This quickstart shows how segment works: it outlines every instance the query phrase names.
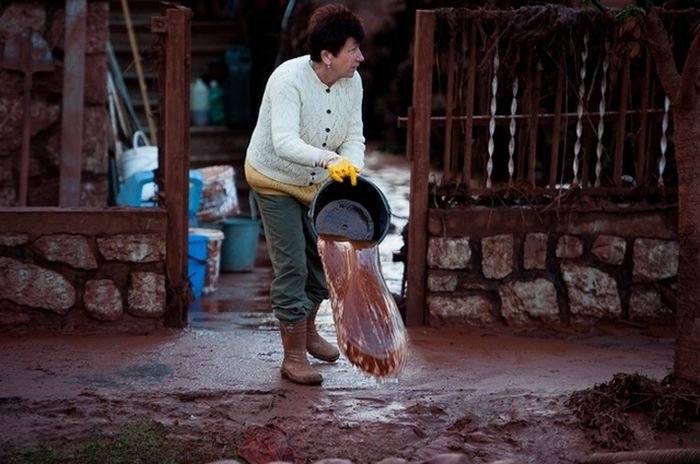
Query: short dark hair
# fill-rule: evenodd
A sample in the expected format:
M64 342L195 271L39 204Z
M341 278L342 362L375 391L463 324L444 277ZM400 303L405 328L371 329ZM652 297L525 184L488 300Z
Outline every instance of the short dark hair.
M307 32L307 43L311 59L317 62L321 61L321 52L326 49L335 56L341 51L348 38L353 38L360 44L365 36L362 20L343 5L337 4L328 4L315 10L310 19Z

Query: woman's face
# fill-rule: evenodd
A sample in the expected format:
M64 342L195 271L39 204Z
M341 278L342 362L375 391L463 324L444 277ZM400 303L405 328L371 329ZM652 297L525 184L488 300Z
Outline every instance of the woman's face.
M331 69L340 77L352 77L354 73L357 69L360 63L364 61L364 57L357 42L354 38L348 38L343 47L337 55L329 55Z

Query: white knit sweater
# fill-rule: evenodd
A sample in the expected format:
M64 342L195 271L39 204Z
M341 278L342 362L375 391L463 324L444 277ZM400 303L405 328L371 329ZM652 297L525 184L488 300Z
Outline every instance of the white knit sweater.
M327 170L313 166L322 151L334 151L360 168L364 166L365 139L363 135L362 108L363 91L361 77L357 71L351 78L340 79L329 88L322 83L312 68L310 57L306 55L285 61L273 71L267 83L261 103L257 122L247 149L246 160L260 173L277 181L294 185L311 185L325 181L328 177Z

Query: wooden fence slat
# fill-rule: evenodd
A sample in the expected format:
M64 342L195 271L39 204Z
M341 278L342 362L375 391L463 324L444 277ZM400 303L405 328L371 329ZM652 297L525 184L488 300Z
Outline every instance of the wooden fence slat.
M555 112L552 121L552 137L550 155L550 168L549 181L548 185L553 188L557 183L557 175L559 163L560 140L561 130L562 110L564 87L564 72L560 67L557 72L557 78L555 102Z
M469 56L469 63L465 109L465 138L464 142L463 173L463 182L468 192L472 173L472 156L473 146L472 142L473 136L473 120L475 92L476 74L476 48L477 42L476 27L473 22L470 23Z
M434 13L426 10L416 11L414 54L413 95L414 120L413 131L413 160L411 168L409 210L407 267L411 270L407 274L406 326L424 325L425 321L426 274L428 205L429 189L431 115L432 99L432 75L434 59L434 37L436 18Z
M622 174L626 133L626 129L627 111L630 81L630 60L629 55L625 55L621 80L621 89L620 98L619 117L618 122L615 152L613 178L613 185L618 186L622 185Z
M650 104L649 97L651 82L651 54L646 52L644 66L644 77L642 81L642 90L640 106L640 114L637 150L635 166L635 178L639 183L645 178L648 172L646 168L647 162L647 133L649 105Z
M530 104L529 133L529 148L527 168L527 178L532 186L535 186L535 171L537 152L537 139L540 95L541 87L542 71L539 66L535 63L536 73L535 71L534 87L532 91Z
M452 147L453 135L452 137L453 121L452 117L455 99L454 97L455 89L455 41L454 34L451 33L450 43L448 53L447 80L447 86L445 104L446 105L444 139L443 170L443 180L447 182L451 182L455 174L455 164L453 160Z

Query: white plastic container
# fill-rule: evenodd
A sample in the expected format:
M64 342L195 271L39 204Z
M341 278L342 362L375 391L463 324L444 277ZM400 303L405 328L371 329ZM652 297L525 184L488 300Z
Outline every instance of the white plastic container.
M201 78L197 78L195 82L191 84L190 93L191 124L197 126L203 126L208 125L209 107L209 88Z
M148 171L152 171L158 168L158 148L149 144L148 140L142 131L136 131L133 136L132 144L132 148L122 153L118 161L118 166L120 181L122 184L130 177L137 172ZM142 201L151 201L155 194L155 184L151 183L144 185L142 192Z

